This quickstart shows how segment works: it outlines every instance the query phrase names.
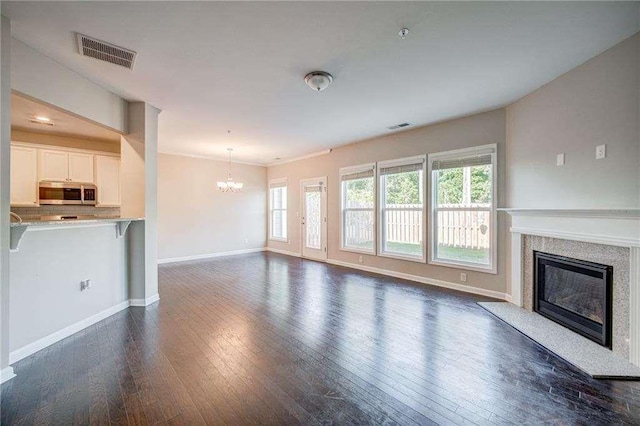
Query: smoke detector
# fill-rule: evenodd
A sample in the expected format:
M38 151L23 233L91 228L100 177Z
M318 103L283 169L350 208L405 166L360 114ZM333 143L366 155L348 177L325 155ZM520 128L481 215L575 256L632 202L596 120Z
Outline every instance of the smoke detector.
M305 83L313 90L319 92L324 90L331 84L333 80L333 76L327 72L321 71L314 71L307 74L304 79Z

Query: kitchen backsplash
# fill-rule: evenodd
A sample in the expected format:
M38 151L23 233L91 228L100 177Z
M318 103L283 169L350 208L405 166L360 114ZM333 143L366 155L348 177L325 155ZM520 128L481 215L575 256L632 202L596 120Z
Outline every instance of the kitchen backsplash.
M47 205L39 207L12 207L11 211L20 216L23 220L36 219L41 216L62 215L94 215L97 217L109 217L120 216L120 207L103 207L85 206L63 205Z

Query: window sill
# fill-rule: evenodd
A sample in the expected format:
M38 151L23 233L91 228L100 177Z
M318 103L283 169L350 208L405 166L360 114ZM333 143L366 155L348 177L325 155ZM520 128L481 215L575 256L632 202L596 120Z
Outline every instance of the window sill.
M364 254L368 255L375 256L376 254L374 250L369 250L361 249L346 247L340 247L340 251L357 253L360 254Z
M485 267L476 265L459 262L449 261L438 259L433 260L429 260L429 265L442 266L456 269L460 269L478 272L490 274L497 275L497 268L494 266L489 266Z
M420 263L421 263L425 264L426 260L425 258L421 258L408 256L404 256L400 254L390 253L385 252L381 252L377 254L380 257L392 258L392 259L408 261Z
M272 241L286 243L290 242L285 238L271 237L270 236L269 241Z

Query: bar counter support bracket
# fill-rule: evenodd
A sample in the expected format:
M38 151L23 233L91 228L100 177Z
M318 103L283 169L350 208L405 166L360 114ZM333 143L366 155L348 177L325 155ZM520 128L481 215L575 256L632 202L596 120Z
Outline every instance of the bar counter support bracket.
M116 238L121 238L125 235L128 228L131 222L132 221L121 221L116 223Z
M14 251L18 251L21 240L28 227L26 224L22 226L14 226L10 228L10 250L16 252Z

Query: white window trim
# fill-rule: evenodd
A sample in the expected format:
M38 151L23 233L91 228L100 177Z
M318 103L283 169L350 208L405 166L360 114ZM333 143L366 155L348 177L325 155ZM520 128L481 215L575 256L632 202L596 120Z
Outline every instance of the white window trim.
M288 227L289 221L288 207L289 201L289 193L287 181L286 177L282 178L269 179L268 183L268 233L269 237L268 240L272 241L288 243L289 241L289 231ZM287 220L285 224L286 229L287 233L287 238L276 237L272 235L272 211L273 213L271 194L272 184L282 184L283 182L287 192L287 204L285 209L283 210L287 212Z
M498 234L497 221L497 208L496 208L498 196L497 187L498 178L497 149L497 144L489 144L485 145L460 149L437 153L429 154L427 163L428 171L427 175L429 208L428 211L429 233L429 238L428 245L429 250L428 264L454 268L493 274L497 274L497 238ZM437 225L434 216L434 209L437 204L436 195L433 189L434 183L432 166L433 160L445 160L469 156L480 155L482 154L491 154L492 160L492 192L491 197L492 201L492 205L489 210L491 215L491 237L490 266L484 267L470 263L459 261L449 261L435 258L436 230ZM480 207L478 210L487 210Z
M378 162L376 169L376 199L377 219L376 223L377 227L377 256L421 263L425 263L427 258L427 241L426 237L427 231L424 221L426 217L427 201L427 188L428 184L427 171L426 167L427 159L426 155L415 156ZM421 257L403 255L395 253L383 252L384 242L383 210L384 200L384 187L379 184L381 175L380 170L386 167L391 167L419 163L421 160L423 164L423 185L422 232L422 238L423 244Z
M340 185L340 208L340 251L359 253L359 254L376 255L377 249L377 216L376 212L377 206L377 184L376 163L369 163L360 165L344 167L339 169L339 177L338 181ZM373 222L373 232L374 238L373 247L371 250L365 249L361 249L350 247L344 245L344 224L345 210L344 206L345 196L343 188L342 176L345 175L367 171L369 170L373 170L374 189ZM366 211L370 209L362 209Z

